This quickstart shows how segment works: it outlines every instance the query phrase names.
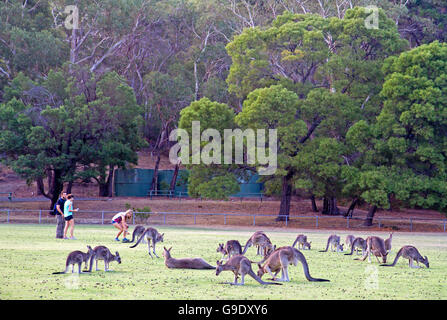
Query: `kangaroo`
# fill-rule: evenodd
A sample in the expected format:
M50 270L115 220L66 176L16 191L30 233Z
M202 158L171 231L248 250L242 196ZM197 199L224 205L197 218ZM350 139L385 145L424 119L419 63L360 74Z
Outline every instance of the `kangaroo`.
M360 237L356 237L358 238L355 238L351 245L351 252L349 253L344 254L347 255L352 255L354 250L356 250L356 253L358 256L360 248L364 253L366 250L366 240Z
M330 244L331 248L331 251L342 252L344 244L341 245L340 242L340 237L334 234L328 237L326 249L321 251L321 250L318 252L327 252Z
M371 254L375 254L374 255L380 264L378 257L382 258L383 263L386 263L386 261L388 253L385 248L385 242L382 238L375 236L371 236L366 238L366 249L363 253L363 254L362 258L358 258L354 259L357 260L364 261L368 256L368 262L371 263Z
M388 266L390 267L395 266L398 260L401 256L404 258L409 259L409 267L412 268L420 268L419 264L418 266L413 265L413 261L417 261L416 262L418 265L420 261L422 263L428 268L429 268L429 262L427 256L422 257L422 256L419 252L416 247L410 245L406 245L401 248L398 252L395 258L393 263L390 265L383 264L379 266Z
M353 235L347 235L345 241L345 243L350 250L352 247L352 245L356 237Z
M114 256L107 247L103 246L97 246L93 249L93 253L90 259L90 264L88 272L92 272L93 260L95 260L96 266L96 271L99 271L98 266L98 260L103 260L105 265L104 269L106 272L109 271L113 271L109 269L109 264L113 261L117 261L120 265L121 263L121 259L119 254L117 250Z
M307 248L309 251L311 248L311 242L307 242L307 236L301 234L299 235L298 235L292 246L293 248L298 242L298 249L300 249L300 248L304 250Z
M134 242L135 238L139 238L144 232L146 229L145 227L141 225L137 225L133 231L132 237L132 241L131 239L130 243ZM143 239L142 242L143 244L145 241L145 239Z
M295 266L297 266L298 261L302 263L305 276L308 281L323 282L329 281L330 280L314 278L310 276L308 264L304 256L298 249L291 247L283 247L278 249L269 256L266 260L263 266L259 262L258 265L259 269L257 275L261 278L265 273L269 273L274 281L284 281L289 282L290 280L288 272L288 266L292 264ZM282 271L282 275L281 279L276 279L276 275L280 272L278 271Z
M257 231L252 235L246 243L242 252L242 254L245 254L247 250L250 246L259 245L259 246L263 251L263 255L266 256L274 250L274 248L270 240L265 233L261 231ZM258 253L259 255L259 250Z
M159 258L155 251L155 246L157 242L163 242L163 238L164 234L165 233L161 234L154 228L150 227L148 227L140 237L136 243L136 244L130 247L130 248L134 248L135 247L145 238L147 238L148 242L148 252L152 259L153 257L150 250L151 242L152 240L152 246L154 255L158 258Z
M392 246L392 239L393 233L390 233L389 238L385 240L385 248L388 254L391 250Z
M281 285L280 283L272 282L266 282L257 276L252 269L251 264L252 263L249 259L242 255L233 255L224 265L221 261L217 261L216 275L217 277L222 271L226 271L228 270L233 272L235 276L234 282L229 284L236 285L244 285L244 279L247 274L257 281L259 283L265 285ZM238 283L238 276L241 275L241 281L242 282Z
M87 269L87 265L88 261L93 254L93 250L91 246L87 245L88 251L87 253L84 253L78 250L71 252L67 257L66 262L66 266L65 271L61 272L53 272L53 274L63 274L67 273L70 265L72 266L72 274L74 271L74 265L78 263L78 272L80 275L81 271L81 266L84 261L85 265L85 269Z
M162 254L165 260L165 264L168 268L189 269L216 269L216 267L212 266L205 261L204 259L200 258L186 258L178 259L172 258L170 252L172 248L167 249L165 246Z
M224 244L219 244L219 245L216 251L222 253L222 261L224 258L226 254L230 259L232 255L238 254L242 254L242 248L238 240L230 240L226 242L225 247Z

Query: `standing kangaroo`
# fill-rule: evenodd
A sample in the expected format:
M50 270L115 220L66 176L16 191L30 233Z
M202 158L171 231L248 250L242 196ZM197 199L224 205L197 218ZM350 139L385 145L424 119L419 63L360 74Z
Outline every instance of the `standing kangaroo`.
M351 245L351 252L349 253L344 254L347 255L352 255L354 250L356 250L356 254L358 255L359 254L359 250L361 249L363 254L366 250L366 240L360 237L356 237L358 238L355 238Z
M61 272L55 272L52 274L63 274L67 273L70 265L72 265L72 274L74 271L74 265L78 263L78 272L80 275L81 271L81 267L82 263L85 263L85 269L87 269L87 265L88 261L93 254L94 252L91 246L87 245L88 251L89 252L84 253L78 250L71 252L67 257L66 262L66 266L65 271Z
M379 266L388 266L390 267L395 266L398 260L401 256L404 258L409 259L409 267L412 268L420 268L419 264L418 266L413 265L413 261L417 261L416 262L418 265L420 261L422 263L428 268L429 268L429 262L427 256L423 257L422 256L419 252L416 247L410 245L406 245L401 248L398 252L394 260L394 262L390 265L383 264Z
M250 246L254 246L256 245L260 247L263 252L264 257L266 256L274 250L274 246L272 244L270 240L265 233L261 231L257 231L252 235L246 243L242 252L242 254L245 254L247 250ZM258 249L258 253L259 255L259 251Z
M146 229L145 227L141 225L137 225L133 231L132 237L132 241L131 239L130 243L134 242L135 239L140 237L144 232ZM144 244L145 240L145 239L143 239L142 241Z
M105 265L104 269L107 273L107 271L113 271L109 269L109 264L113 261L117 261L120 265L121 263L121 259L119 254L117 250L114 256L107 247L103 246L96 246L93 250L93 254L90 259L90 264L88 273L92 271L93 261L95 259L95 263L96 271L99 271L98 266L98 260L103 260Z
M258 275L261 279L265 273L269 273L272 277L271 281L272 280L279 281L284 281L289 282L290 280L288 270L288 266L292 264L297 267L298 260L303 265L303 269L305 276L308 281L323 282L330 280L314 278L310 276L308 264L304 256L298 249L291 247L281 247L274 252L266 259L265 263L262 267L260 262L258 265L259 269L258 271ZM276 275L280 272L278 271L282 271L282 276L280 280L276 279Z
M230 259L232 255L242 254L242 248L238 240L230 240L226 242L225 247L223 243L219 245L216 251L222 253L222 261L224 258L226 254Z
M257 281L259 283L265 285L280 285L280 283L270 282L266 282L257 276L252 269L251 264L252 263L249 259L242 255L235 255L230 258L224 265L221 261L217 261L216 275L217 276L223 271L232 271L234 274L234 282L229 284L236 285L244 285L244 279L247 274ZM238 283L238 276L241 275L241 281L242 282Z
M358 258L354 259L357 260L364 261L368 256L368 262L371 263L371 254L375 254L374 255L380 264L378 257L382 258L383 263L386 263L386 261L388 253L385 248L385 242L382 238L375 236L371 236L366 238L366 249L363 253L363 254L362 258Z
M389 238L385 240L385 248L388 254L391 250L392 246L392 239L393 233L390 233Z
M172 248L167 249L164 246L164 250L162 254L165 260L165 263L166 267L170 268L187 269L216 269L216 267L212 266L205 261L204 259L200 258L186 258L178 259L172 258L170 252Z
M153 252L156 257L159 258L155 251L155 246L157 242L163 242L163 238L164 234L165 233L161 234L154 228L150 227L148 227L140 237L136 244L130 247L130 248L134 248L135 247L145 238L147 238L148 244L148 252L152 259L153 257L150 250L151 245L151 241L152 243Z
M318 252L327 252L329 247L330 245L331 247L331 251L342 252L343 250L343 246L345 245L340 245L340 237L334 234L328 237L326 249L321 251L321 250Z
M293 248L298 242L298 249L302 249L304 250L307 248L309 251L311 248L311 242L307 242L307 236L302 234L301 234L299 235L298 235L292 246Z

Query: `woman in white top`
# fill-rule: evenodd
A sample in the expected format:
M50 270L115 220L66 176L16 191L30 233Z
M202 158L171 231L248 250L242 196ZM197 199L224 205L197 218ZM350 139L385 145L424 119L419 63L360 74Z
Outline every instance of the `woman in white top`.
M126 222L127 219L131 219L133 214L132 210L129 209L128 211L122 212L117 213L112 219L112 223L119 231L115 239L115 240L120 242L119 237L124 231L124 237L122 241L124 242L128 242L130 241L126 238L128 227L128 226Z

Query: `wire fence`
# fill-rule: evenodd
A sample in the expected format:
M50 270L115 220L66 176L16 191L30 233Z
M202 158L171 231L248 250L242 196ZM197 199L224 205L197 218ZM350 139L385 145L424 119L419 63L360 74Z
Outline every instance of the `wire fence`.
M247 214L223 213L166 212L134 212L131 224L174 225L212 225L257 226L288 227L294 228L351 229L363 228L364 217L323 216L319 215L279 216L276 214ZM421 231L446 232L447 219L420 218L412 217L406 218L384 217L376 217L374 220L374 226L380 229L407 231ZM50 210L31 210L9 209L0 209L0 223L27 223L50 224L55 223L55 216L49 214ZM77 224L110 224L113 217L119 211L78 211L73 215ZM278 216L282 218L281 221L277 221Z

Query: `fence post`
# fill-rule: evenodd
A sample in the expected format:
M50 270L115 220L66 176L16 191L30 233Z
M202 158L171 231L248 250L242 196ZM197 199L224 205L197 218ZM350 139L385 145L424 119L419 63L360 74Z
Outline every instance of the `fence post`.
M39 213L39 224L41 224L42 211L40 208Z
M103 226L104 223L104 211L102 211L101 218L101 222Z
M194 214L194 226L196 223L196 214Z
M318 228L318 216L316 216L316 228Z
M224 213L224 225L226 225L226 215Z
M411 217L410 220L410 231L413 231L413 225Z
M288 226L288 222L289 216L286 216L286 224L285 222L286 228Z
M380 229L381 227L381 219L378 219L378 223Z
M349 228L350 227L349 220L350 219L348 215L347 218L347 228Z
M163 217L164 224L166 224L166 215L164 212Z
M7 210L7 223L9 223L10 219L10 210Z
M255 217L257 216L253 215L253 226L255 226Z

